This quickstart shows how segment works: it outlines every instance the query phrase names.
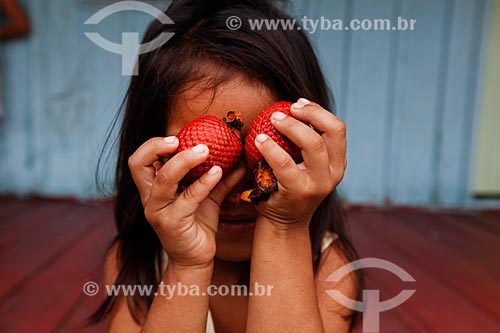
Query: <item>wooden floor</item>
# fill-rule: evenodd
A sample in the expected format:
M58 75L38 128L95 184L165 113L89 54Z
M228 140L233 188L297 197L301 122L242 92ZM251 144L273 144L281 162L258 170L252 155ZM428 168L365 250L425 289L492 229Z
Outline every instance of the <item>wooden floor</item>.
M401 306L381 314L380 324L381 332L403 333L408 332L500 332L500 212L463 212L459 213L406 210L358 209L349 210L352 237L362 257L373 257L388 260L400 266L414 277L415 282L402 282L392 274L379 269L368 269L368 288L381 290L381 300L392 298L403 289L416 289L415 294ZM0 198L0 265L2 269L0 289L0 332L104 332L103 325L86 329L82 326L86 317L98 305L99 297L87 297L81 290L85 281L100 281L103 254L114 233L110 204L39 200L19 200L11 198Z

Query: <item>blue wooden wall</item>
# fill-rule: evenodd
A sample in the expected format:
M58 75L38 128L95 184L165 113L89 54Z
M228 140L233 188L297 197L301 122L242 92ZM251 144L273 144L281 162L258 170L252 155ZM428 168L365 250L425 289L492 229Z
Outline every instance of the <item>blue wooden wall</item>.
M324 0L306 1L297 1L293 12L298 16L337 18L347 20L354 18L389 18L396 20L398 16L417 20L415 31L323 31L310 34L326 72L337 101L338 114L348 125L348 169L340 191L352 202L371 203L465 205L471 202L470 185L476 121L479 109L477 98L480 87L482 51L488 27L489 0L376 0ZM84 36L84 31L98 31L107 39L120 42L122 32L142 31L150 18L137 12L126 12L110 16L94 27L84 26L83 22L110 1L60 0L47 1L25 0L25 5L32 19L34 33L29 39L5 43L0 49L5 116L0 122L0 191L8 193L35 193L57 196L93 197L98 195L94 182L94 174L97 158L110 123L123 95L128 79L121 76L121 57L100 49Z

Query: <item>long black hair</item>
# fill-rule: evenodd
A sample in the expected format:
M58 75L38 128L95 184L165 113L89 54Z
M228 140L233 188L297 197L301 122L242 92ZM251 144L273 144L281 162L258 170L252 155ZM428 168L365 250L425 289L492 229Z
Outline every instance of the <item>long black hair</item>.
M160 277L158 273L162 266L162 247L157 236L145 217L139 194L128 167L128 159L138 147L150 138L165 135L170 110L180 92L201 80L210 80L213 88L237 74L258 82L268 88L278 100L293 101L300 97L308 98L330 110L334 110L334 99L330 94L312 46L303 32L299 29L287 30L278 29L253 31L248 24L248 19L271 19L276 20L291 19L277 4L269 0L180 0L172 2L165 13L174 21L175 25L164 25L155 19L148 27L143 38L143 43L153 40L162 32L175 32L174 36L163 46L151 52L140 55L138 62L139 75L132 78L122 107L125 111L119 135L119 148L115 180L114 212L118 233L112 245L119 244L117 255L119 271L114 284L119 285L158 285ZM312 218L310 229L314 268L315 273L318 267L323 236L329 231L337 234L339 245L347 261L357 260L358 256L347 234L344 215L335 190L322 201ZM155 295L136 295L127 298L129 309L135 320L140 324ZM116 296L109 296L90 318L90 322L98 322L108 314L116 302ZM229 30L225 21L232 16L240 17L242 24L238 30ZM216 69L217 74L206 72L207 64ZM362 286L362 276L358 275L358 296ZM354 318L352 326L358 321Z

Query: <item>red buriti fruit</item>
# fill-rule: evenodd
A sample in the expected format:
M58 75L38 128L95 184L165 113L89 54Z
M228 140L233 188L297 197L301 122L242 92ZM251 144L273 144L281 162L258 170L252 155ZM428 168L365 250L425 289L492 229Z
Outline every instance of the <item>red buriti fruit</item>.
M249 132L245 140L245 157L248 168L252 170L257 169L259 162L265 160L255 145L255 139L257 135L262 133L266 134L282 147L286 152L290 154L293 159L298 163L302 160L301 150L286 137L276 130L271 123L271 117L274 112L281 112L291 117L290 107L293 104L289 102L275 102L264 109L260 112L250 126Z
M287 138L275 129L271 123L271 117L274 112L281 112L291 117L290 107L293 103L280 101L273 103L260 112L250 126L249 133L245 140L245 157L246 163L249 169L254 171L255 177L255 185L254 189L244 192L235 198L237 203L241 200L247 201L256 204L261 201L267 200L272 192L278 190L276 179L271 169L255 145L255 139L257 135L262 133L266 134L284 149L293 159L297 163L302 162L301 150Z
M224 173L232 171L238 164L242 155L243 145L241 140L240 131L243 125L243 121L241 115L233 111L229 111L224 119L222 120L213 115L208 115L197 118L187 124L181 129L177 135L179 142L179 146L174 154L193 147L199 144L205 144L209 150L209 155L206 161L191 170L181 181L181 186L188 186L209 170L213 165L219 165Z

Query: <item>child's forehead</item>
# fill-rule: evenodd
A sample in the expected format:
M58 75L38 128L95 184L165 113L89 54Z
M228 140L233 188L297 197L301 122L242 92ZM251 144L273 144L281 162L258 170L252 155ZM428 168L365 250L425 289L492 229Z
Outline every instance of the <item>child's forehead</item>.
M219 84L214 88L208 88L202 84L193 86L181 93L178 97L176 102L170 111L170 117L166 134L170 135L174 135L186 124L192 120L203 115L212 114L222 119L229 110L237 111L243 115L245 124L242 131L244 136L250 124L258 113L264 108L275 101L273 94L265 86L248 81L240 77L238 77Z

